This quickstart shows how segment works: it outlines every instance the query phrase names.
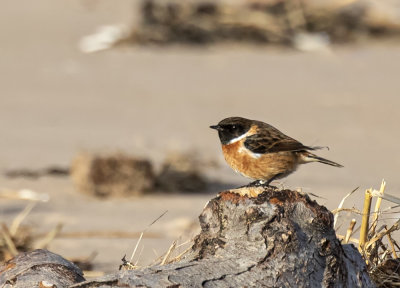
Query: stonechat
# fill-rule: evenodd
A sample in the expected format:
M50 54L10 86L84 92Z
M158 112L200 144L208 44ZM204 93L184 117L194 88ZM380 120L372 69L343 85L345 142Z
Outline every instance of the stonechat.
M311 151L323 148L318 146L306 146L294 139L284 134L274 127L264 122L238 117L229 117L210 127L217 130L222 146L222 150L226 161L235 171L240 173L244 176L258 181L259 183L268 185L274 180L282 178L287 176L295 171L299 164L303 164L311 162L318 162L337 167L343 167L342 165L318 156L308 151Z

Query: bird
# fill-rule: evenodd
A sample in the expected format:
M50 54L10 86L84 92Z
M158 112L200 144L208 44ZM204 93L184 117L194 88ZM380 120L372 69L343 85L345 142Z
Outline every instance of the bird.
M272 181L283 178L294 172L300 164L304 164L312 162L318 162L336 167L343 167L342 165L324 158L318 156L309 151L325 148L318 146L306 146L294 139L286 135L273 126L263 122L239 117L230 117L222 120L216 125L209 126L211 128L217 130L221 144L224 157L226 161L232 169L246 177L255 180L253 183L269 186Z

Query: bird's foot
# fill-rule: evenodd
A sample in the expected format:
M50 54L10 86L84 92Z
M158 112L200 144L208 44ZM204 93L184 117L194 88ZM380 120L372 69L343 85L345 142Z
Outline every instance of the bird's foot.
M239 187L240 188L258 187L274 189L279 189L275 186L270 185L270 184L271 181L256 180L246 185Z

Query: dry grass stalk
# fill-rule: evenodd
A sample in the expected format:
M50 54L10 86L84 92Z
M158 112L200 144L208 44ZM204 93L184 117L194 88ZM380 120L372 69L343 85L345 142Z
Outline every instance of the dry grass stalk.
M383 180L379 191L370 189L367 190L365 197L363 215L363 223L361 228L360 241L364 242L359 244L360 253L362 254L367 264L368 270L372 279L374 280L378 287L400 287L400 262L398 259L396 251L396 246L399 250L399 247L391 234L395 231L400 229L400 219L398 220L388 229L386 225L382 225L379 229L376 228L382 211L380 209L382 199L388 200L398 204L399 198L389 195L385 192L386 182ZM369 213L371 198L373 197L377 197L377 199L373 213ZM368 228L368 223L372 224ZM371 223L369 217L371 216Z
M129 261L130 262L132 263L133 258L135 255L140 242L141 242L141 240L144 234L144 230L143 233L142 231L138 240L132 253L131 257Z
M361 254L364 250L364 246L367 241L369 221L371 205L372 197L372 193L371 195L372 188L366 190L365 194L363 210L361 227L359 243L359 247L358 248Z
M17 233L18 229L20 226L22 222L28 215L32 210L36 204L36 202L32 202L28 204L23 211L18 214L16 218L14 218L9 230L10 230L10 234L11 236L15 236Z
M354 244L357 245L359 244L359 239L350 237L348 241L349 244L349 242ZM344 241L344 240L346 236L344 235L337 234L336 236L339 240Z
M40 243L41 239L43 235L33 233L31 227L22 225L23 221L27 218L37 203L38 202L47 202L49 199L49 195L44 193L39 193L29 189L11 190L13 189L0 189L0 198L24 200L28 200L30 201L25 207L13 220L10 226L4 223L1 225L0 236L0 261L4 261L8 260L19 253L29 251L36 247L35 243ZM47 244L54 238L53 236L52 239L47 239Z
M47 233L45 237L38 242L35 246L36 248L41 249L46 249L48 246L53 240L60 232L63 226L63 224L59 223L58 225L49 232Z
M390 233L400 229L400 219L394 224L388 229L387 229L384 231L378 233L370 240L366 243L365 244L365 250L369 248L370 248L370 246L376 242L381 240L382 238Z
M16 256L18 253L18 251L10 233L8 228L5 223L3 223L1 224L2 228L2 235L5 242L8 248L8 250L11 254L12 256Z
M25 228L20 225L22 221L30 211L32 209L29 209L30 205L28 205L14 220L12 225L12 229L9 229L7 225L4 223L1 224L0 237L0 261L5 261L17 255L21 251L25 251L30 249L32 240L30 230Z
M170 263L177 262L181 260L183 256L189 252L192 248L192 246L190 246L181 253L179 254L174 258L170 260Z
M373 218L372 223L370 229L369 235L375 235L376 228L380 214L380 208L382 200L382 197L385 189L386 183L383 179L381 185L379 192L379 195L374 197L377 197L373 214L372 213ZM382 244L381 242L375 242L371 248L370 251L368 251L371 255L376 254L377 254L379 249L379 245L383 245ZM375 258L378 256L376 255L371 258ZM384 258L386 257L382 256L384 260ZM385 254L387 251L386 249Z
M167 259L169 260L164 264L166 264L172 263L180 261L181 258L192 249L192 245L189 245L185 250L176 256L171 259ZM175 250L185 245L192 244L192 240L188 240L178 245L175 246L177 247L174 247L174 251Z
M392 238L390 233L387 234L389 244L391 245L393 257L394 259L398 259L395 248L394 241Z
M386 259L381 265L377 266L370 270L370 276L373 281L377 284L377 287L382 287L386 288L399 287L400 285L400 276L399 278L400 268L399 261L396 259Z
M352 219L350 223L349 228L347 229L345 237L343 243L346 244L347 244L353 232L354 227L356 223L356 220L354 219Z
M174 240L164 257L160 265L165 265L169 259L170 256L173 251L175 250L177 242L178 241Z
M36 248L42 248L46 246L53 240L57 233L54 231L58 229L57 228L52 231L44 236L39 234L34 234L31 228L21 224L27 218L34 207L37 201L44 201L42 200L37 200L28 204L13 220L9 229L6 223L2 223L0 233L0 261L5 261L15 256L19 253L29 251Z
M193 239L190 239L182 243L178 244L176 243L179 243L175 240L171 245L166 253L156 258L151 265L163 265L177 262L192 249ZM188 247L182 252L172 258L171 259L172 254L176 254L176 251L181 247L186 245L188 245ZM164 260L165 259L168 254L168 259ZM156 251L154 251L156 255L157 255Z
M355 230L356 224L355 219L352 220L345 236L341 235L336 236L345 243L356 243L360 252L367 264L367 268L371 278L376 283L377 287L400 287L400 260L397 253L400 249L400 247L392 236L393 232L400 229L400 218L389 228L385 225L377 226L379 221L386 220L379 218L383 215L399 213L393 210L400 206L398 205L381 209L382 199L395 203L400 205L400 198L396 197L385 192L386 183L383 179L379 190L369 189L365 192L364 204L362 214L362 224ZM354 208L349 209L342 208L344 201L352 193L348 193L342 200L338 208L333 211L335 215L335 223L339 212L346 211L355 214L360 214L358 210ZM371 205L373 197L377 198L373 212L371 214ZM360 228L360 235L359 240L351 237Z
M144 246L142 246L136 261L135 261L134 265L137 266L138 266L139 261L141 257L142 253L144 249Z
M378 220L382 198L383 197L378 196L376 202L374 210L373 218L373 222L371 228L371 234L375 234L375 231ZM381 185L379 192L380 192L380 195L383 195L385 190L386 184L386 183L383 179Z
M175 257L168 261L170 262L167 263L172 263L180 261L182 257L192 249L192 246L189 246L188 248L183 251L183 252L179 254Z
M344 209L342 208L346 199L350 196L356 191L360 188L358 187L349 193L343 198L338 206L339 207L331 212L335 215L334 218L334 229L335 229L339 215L339 212L343 211L347 211L349 209Z
M332 214L335 214L335 218L337 214L338 215L339 212L350 212L356 214L362 215L362 212L359 210L355 208L337 208L333 210L332 209Z
M143 250L143 247L136 262L134 263L132 262L137 250L145 232L155 223L161 218L169 211L167 210L164 212L159 216L142 231L137 242L136 243L135 247L131 255L131 257L129 261L126 260L126 255L122 258L122 262L124 262L120 265L119 270L120 270L123 268L127 270L131 270L136 269L140 266L137 266L140 256Z

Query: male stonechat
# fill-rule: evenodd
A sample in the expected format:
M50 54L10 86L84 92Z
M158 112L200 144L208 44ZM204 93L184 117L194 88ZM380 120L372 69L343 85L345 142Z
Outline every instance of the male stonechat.
M269 185L273 180L280 179L287 176L295 171L299 164L303 164L313 162L318 162L337 167L343 167L342 165L318 156L308 151L311 151L323 148L318 146L306 146L294 139L284 134L274 127L264 122L238 117L229 117L210 127L217 130L222 146L222 150L226 161L235 171L240 173L244 176L258 181L259 183Z

